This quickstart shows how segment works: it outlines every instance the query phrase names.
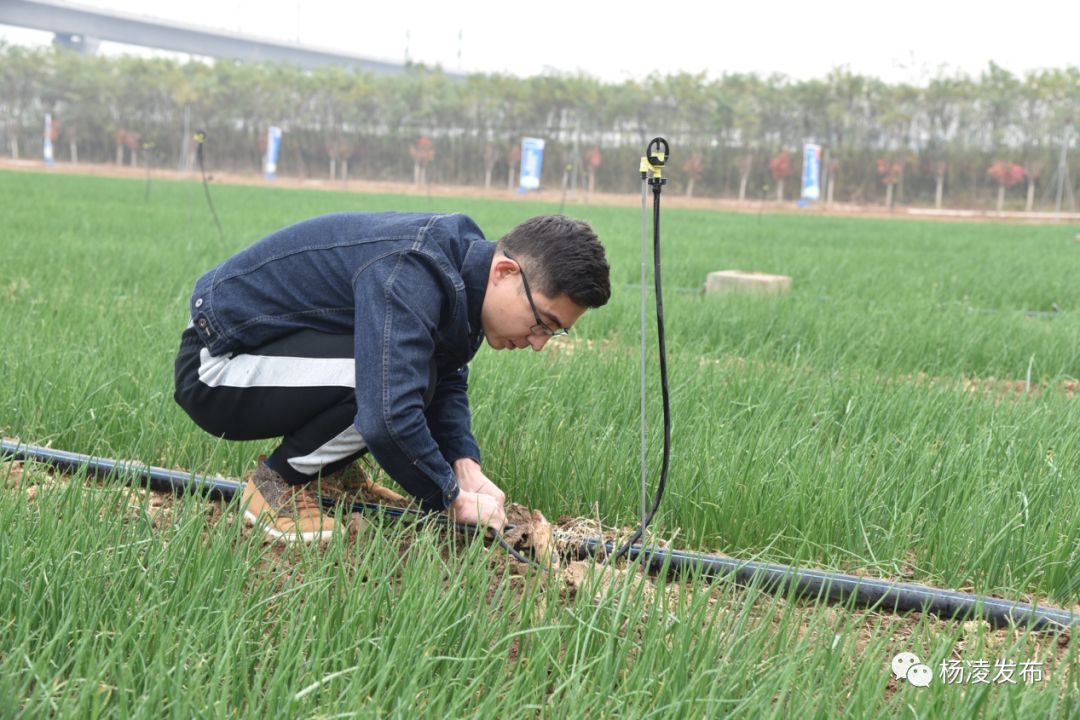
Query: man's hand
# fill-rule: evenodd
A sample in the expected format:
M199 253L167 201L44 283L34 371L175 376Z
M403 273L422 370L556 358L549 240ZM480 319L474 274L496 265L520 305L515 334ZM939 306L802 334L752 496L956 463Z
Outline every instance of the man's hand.
M483 526L490 526L500 533L506 525L506 518L502 503L488 495L467 491L462 489L454 502L446 512L453 522Z
M460 488L464 491L486 495L496 500L499 504L500 508L504 506L506 497L503 491L486 477L482 471L480 465L470 458L457 459L453 464L453 469L458 481Z

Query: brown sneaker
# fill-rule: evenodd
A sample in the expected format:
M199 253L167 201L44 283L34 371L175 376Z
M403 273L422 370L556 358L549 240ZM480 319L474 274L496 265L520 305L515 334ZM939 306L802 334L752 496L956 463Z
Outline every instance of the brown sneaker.
M409 501L401 495L373 481L362 463L357 461L334 473L322 476L322 493L339 501L346 500L362 500L370 502L379 502L397 506L409 505Z
M287 543L297 541L308 543L328 540L335 534L336 522L324 513L317 497L304 485L290 485L277 473L261 461L258 466L248 477L243 493L244 518L254 526L261 526L264 533L272 540Z

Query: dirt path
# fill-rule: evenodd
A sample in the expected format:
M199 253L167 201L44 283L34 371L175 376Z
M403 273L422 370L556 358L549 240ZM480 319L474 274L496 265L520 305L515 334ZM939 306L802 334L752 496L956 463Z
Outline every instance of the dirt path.
M830 208L818 203L799 210L793 202L751 201L711 198L692 198L669 193L664 196L664 206L671 208L736 212L750 214L779 213L837 217L859 217L891 219L1039 224L1080 223L1080 213L1031 213L966 210L934 210L926 208L898 208L891 212L881 205L860 205L835 202ZM365 194L394 194L418 196L456 197L556 203L561 202L561 191L543 190L527 193L467 185L432 185L424 187L404 182L352 179L348 181L280 176L271 182L257 174L216 171L209 174L210 182L218 184L332 190ZM0 170L146 179L146 167L119 166L114 164L58 163L47 167L41 161L0 158ZM587 205L618 207L640 207L640 194L595 193L588 195L581 193L567 198L568 207ZM153 179L199 181L199 173L154 168L152 174Z

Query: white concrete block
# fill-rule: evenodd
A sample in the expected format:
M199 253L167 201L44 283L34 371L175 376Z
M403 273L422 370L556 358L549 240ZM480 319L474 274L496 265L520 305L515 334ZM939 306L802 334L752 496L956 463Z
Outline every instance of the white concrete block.
M734 270L725 270L708 273L705 284L705 293L750 292L772 295L777 295L787 292L792 284L792 278L788 276L776 275L758 272Z

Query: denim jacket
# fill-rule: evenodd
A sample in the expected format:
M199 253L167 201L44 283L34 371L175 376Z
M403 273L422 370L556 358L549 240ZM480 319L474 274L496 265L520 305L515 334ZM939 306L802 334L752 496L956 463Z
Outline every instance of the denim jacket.
M215 355L253 348L300 329L354 335L357 413L354 423L377 462L427 509L446 509L460 492L450 462L465 457L480 461L479 448L472 434L467 392L468 367L483 339L480 317L495 243L487 241L473 220L461 214L337 213L306 220L274 232L207 272L197 281L190 302L191 317L202 342ZM436 369L434 394L429 393L432 364ZM425 409L425 393L432 399Z

